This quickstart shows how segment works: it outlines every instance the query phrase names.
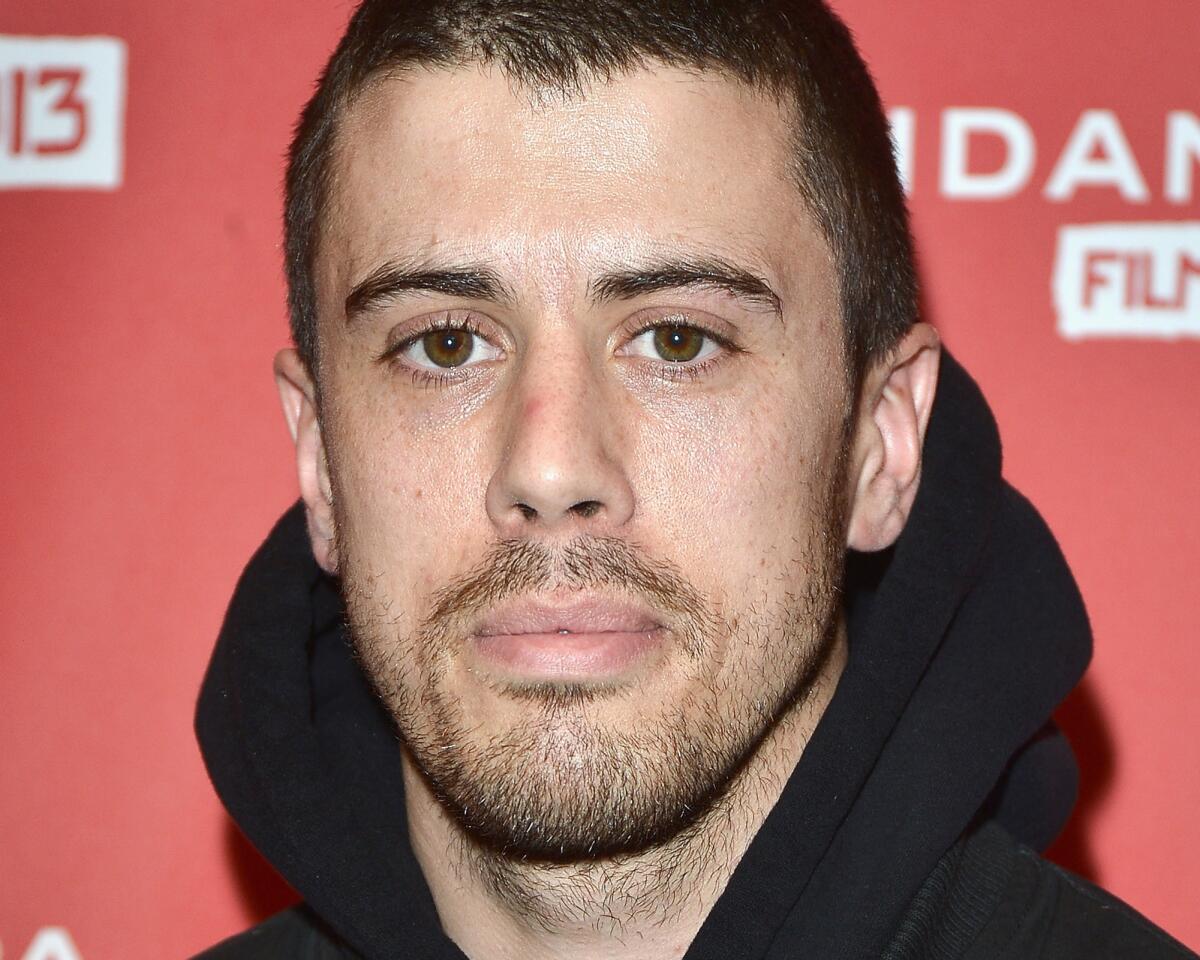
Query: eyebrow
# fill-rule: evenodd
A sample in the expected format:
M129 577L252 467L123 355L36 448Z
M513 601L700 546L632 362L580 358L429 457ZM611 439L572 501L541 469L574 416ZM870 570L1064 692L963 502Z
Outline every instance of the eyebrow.
M705 288L723 291L754 307L769 308L782 320L782 304L779 296L762 277L720 258L708 257L699 259L671 259L644 264L636 268L605 273L590 284L590 294L599 303L631 299L647 294L671 289Z
M724 291L752 307L769 309L782 321L781 299L762 277L718 257L662 259L626 268L608 270L589 283L589 296L597 303L627 300L666 290L697 288ZM485 264L466 264L454 267L387 261L353 287L345 301L346 321L351 322L360 314L384 306L409 293L437 293L474 300L510 303L516 299L496 272Z
M395 261L389 261L381 265L353 287L345 301L346 320L351 321L358 315L385 305L408 293L439 293L468 299L507 302L514 298L494 270L482 264L443 268L431 265L406 264Z

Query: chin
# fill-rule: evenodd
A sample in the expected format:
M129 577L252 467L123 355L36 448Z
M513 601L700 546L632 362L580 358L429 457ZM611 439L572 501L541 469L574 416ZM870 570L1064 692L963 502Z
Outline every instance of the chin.
M684 697L669 714L647 716L647 712L623 707L618 717L603 705L629 691L609 684L541 683L512 686L506 693L523 708L520 718L494 732L464 720L458 698L436 697L432 722L414 724L414 717L397 717L410 757L445 810L456 820L466 837L485 851L508 858L549 863L564 863L617 857L665 844L695 823L722 797L765 732L762 728L713 721L720 711L703 708L693 697Z

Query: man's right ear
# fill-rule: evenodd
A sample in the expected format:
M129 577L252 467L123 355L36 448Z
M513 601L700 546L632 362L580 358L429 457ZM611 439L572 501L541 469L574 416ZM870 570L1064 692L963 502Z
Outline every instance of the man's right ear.
M322 569L331 574L337 573L336 533L327 457L317 410L315 383L306 365L293 347L277 352L274 363L274 372L284 412L295 446L300 492L306 506L307 527L315 559Z

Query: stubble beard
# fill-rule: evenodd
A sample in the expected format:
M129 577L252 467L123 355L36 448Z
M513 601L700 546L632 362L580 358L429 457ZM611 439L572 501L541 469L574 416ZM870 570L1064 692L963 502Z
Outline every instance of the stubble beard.
M717 806L772 728L810 691L813 675L830 645L837 619L844 546L843 509L832 501L819 512L806 538L795 546L790 581L794 589L773 600L750 603L726 618L669 563L646 560L635 547L620 539L586 537L554 548L532 540L499 541L475 568L438 591L424 620L409 629L356 561L352 544L339 544L349 627L359 658L399 729L406 751L434 795L481 857L492 862L493 881L504 863L558 865L618 859L688 836ZM720 652L754 644L773 653L760 659L765 675L688 684L688 692L654 719L635 728L611 729L593 719L599 701L630 695L622 686L540 683L508 686L498 691L529 706L522 721L499 735L473 730L441 682L456 647L467 641L467 621L503 598L562 588L622 590L665 614L680 661L695 667L697 678Z

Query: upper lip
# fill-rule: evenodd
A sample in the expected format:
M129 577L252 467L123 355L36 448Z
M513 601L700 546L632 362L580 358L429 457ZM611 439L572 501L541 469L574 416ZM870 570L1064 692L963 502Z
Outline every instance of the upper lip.
M646 605L632 599L583 594L563 600L521 598L496 604L475 624L474 635L484 637L488 636L553 633L568 631L572 633L645 632L661 627L662 623Z

